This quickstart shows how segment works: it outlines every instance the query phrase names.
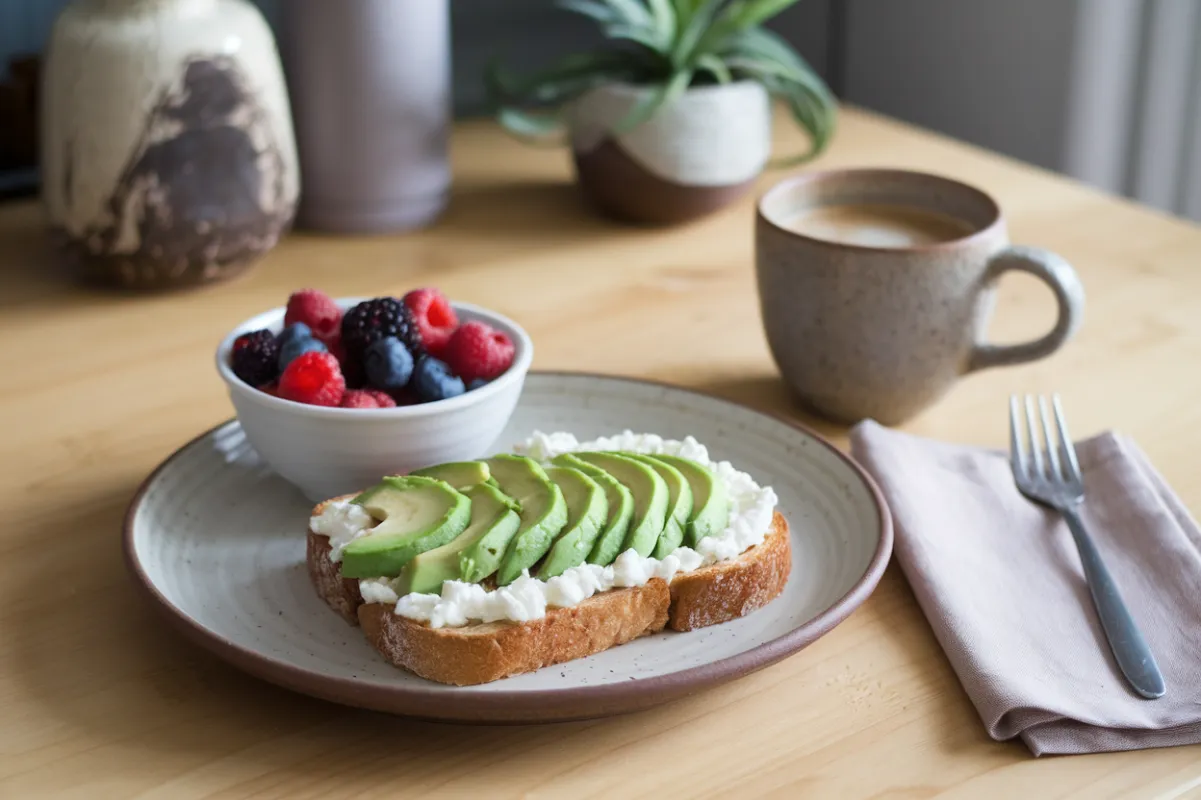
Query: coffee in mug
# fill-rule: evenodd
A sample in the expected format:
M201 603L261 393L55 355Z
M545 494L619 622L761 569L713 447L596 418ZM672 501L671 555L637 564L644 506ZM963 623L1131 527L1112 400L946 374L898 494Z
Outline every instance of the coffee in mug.
M1045 250L1010 245L1001 209L989 195L963 183L934 175L900 170L855 169L805 174L785 180L766 192L759 201L756 228L756 269L761 313L771 352L786 382L805 405L833 420L851 423L870 417L886 425L903 422L942 396L960 377L974 370L1038 360L1058 350L1077 329L1083 314L1084 292L1074 270L1061 258ZM1030 273L1044 281L1055 295L1060 313L1053 329L1041 338L1022 344L999 346L982 341L995 300L995 283L1001 274L1013 270Z
M916 207L894 204L867 204L845 203L802 210L784 223L787 228L801 234L826 241L885 248L918 246L953 240L969 235L974 230L970 223L953 216Z

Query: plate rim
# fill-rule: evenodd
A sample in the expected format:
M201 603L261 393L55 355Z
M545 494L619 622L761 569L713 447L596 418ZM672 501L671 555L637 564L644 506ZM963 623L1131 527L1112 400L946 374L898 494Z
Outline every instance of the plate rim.
M134 522L148 491L158 477L190 447L237 421L236 416L205 430L175 449L148 474L132 496L123 519L122 546L124 563L143 594L185 637L238 669L285 688L336 703L415 718L488 724L549 722L600 717L651 707L739 678L773 664L803 649L849 617L874 592L890 560L894 537L892 514L877 483L859 463L809 426L772 411L765 411L703 391L658 380L586 371L531 370L529 376L612 380L688 393L754 413L801 431L839 458L866 487L876 510L880 541L862 576L826 610L799 626L757 646L707 664L622 683L490 693L457 703L443 685L404 687L375 683L363 679L324 675L237 644L196 621L163 594L145 572L134 548Z

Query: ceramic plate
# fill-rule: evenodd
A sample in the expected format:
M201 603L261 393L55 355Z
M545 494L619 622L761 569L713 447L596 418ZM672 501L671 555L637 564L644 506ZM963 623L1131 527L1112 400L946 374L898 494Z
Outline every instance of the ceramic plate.
M690 434L709 447L714 459L726 459L778 493L781 510L791 524L793 567L785 592L768 606L738 620L689 633L662 632L587 658L481 686L451 687L430 682L388 665L365 640L318 599L306 576L304 540L311 504L260 461L235 420L202 435L171 456L149 477L130 504L123 541L128 565L149 596L191 639L238 667L278 685L340 703L422 718L477 722L529 722L584 718L626 712L664 702L767 666L803 648L847 617L874 589L891 555L891 519L877 489L855 463L810 431L733 403L666 385L616 378L576 374L530 373L516 411L495 449L506 449L535 430L569 430L583 439L629 429L678 439Z

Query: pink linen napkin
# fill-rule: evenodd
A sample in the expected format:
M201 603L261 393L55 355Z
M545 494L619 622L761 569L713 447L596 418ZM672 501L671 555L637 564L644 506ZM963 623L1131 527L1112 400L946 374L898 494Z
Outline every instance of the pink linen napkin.
M1133 441L1112 432L1076 444L1087 491L1082 517L1160 665L1168 689L1164 698L1143 700L1126 683L1109 650L1093 606L1070 533L1058 515L1023 498L1015 487L1005 453L931 441L888 429L868 420L851 431L852 455L875 477L892 510L896 535L894 552L924 613L991 736L998 741L1019 736L1036 756L1136 749L1201 743L1201 530Z

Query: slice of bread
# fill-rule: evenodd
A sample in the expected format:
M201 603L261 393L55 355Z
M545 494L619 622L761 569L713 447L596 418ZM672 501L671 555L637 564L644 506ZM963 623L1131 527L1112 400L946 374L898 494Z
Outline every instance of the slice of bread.
M573 607L549 609L544 618L524 623L496 622L437 629L394 613L392 605L364 604L356 581L340 578L339 565L329 560L329 538L309 532L307 543L308 571L319 595L344 619L361 624L370 643L393 664L433 681L457 685L472 685L487 682L587 656L665 628L688 631L737 619L767 604L782 592L791 570L791 540L787 520L777 511L764 542L733 559L675 576L670 584L657 578L640 587L615 590L596 595Z
M484 683L594 654L644 635L661 631L667 623L670 592L666 581L654 578L644 586L600 593L573 607L549 609L543 618L525 623L497 622L438 629L393 613L393 607L374 603L360 605L357 616L369 641L389 662L430 680L455 685L471 685Z

